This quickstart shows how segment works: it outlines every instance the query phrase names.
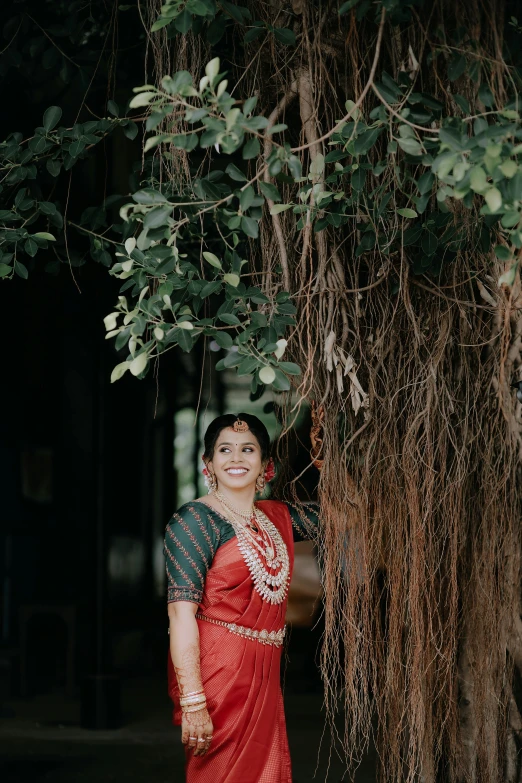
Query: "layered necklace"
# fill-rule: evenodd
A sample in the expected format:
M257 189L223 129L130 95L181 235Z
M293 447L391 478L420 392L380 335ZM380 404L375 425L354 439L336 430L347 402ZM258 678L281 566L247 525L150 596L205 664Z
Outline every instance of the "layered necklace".
M226 516L237 536L238 546L252 577L254 587L264 600L273 604L283 603L289 586L290 563L287 548L281 535L269 518L258 508L253 506L250 512L244 512L232 506L229 500L219 491L215 489L214 494L231 517ZM241 522L233 517L241 518Z

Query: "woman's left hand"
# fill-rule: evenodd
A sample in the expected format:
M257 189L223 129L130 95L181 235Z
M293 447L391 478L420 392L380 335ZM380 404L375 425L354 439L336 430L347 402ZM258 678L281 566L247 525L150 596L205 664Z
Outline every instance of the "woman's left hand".
M182 716L182 742L189 748L194 749L194 756L204 755L209 750L213 734L213 724L207 709L204 708L195 712L185 713Z

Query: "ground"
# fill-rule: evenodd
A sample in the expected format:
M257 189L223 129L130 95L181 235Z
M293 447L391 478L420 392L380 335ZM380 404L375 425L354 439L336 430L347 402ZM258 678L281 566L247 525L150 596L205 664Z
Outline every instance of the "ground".
M90 731L79 728L79 699L68 699L58 690L8 702L4 717L0 719L0 778L3 783L183 783L183 753L178 729L170 725L170 704L165 694L163 678L128 678L123 684L124 727L113 731ZM343 779L343 766L334 755L328 765L328 741L326 735L321 739L324 727L324 714L322 710L322 694L318 686L308 690L303 683L292 682L285 685L285 704L295 783L337 783ZM375 783L374 760L368 756L357 770L356 783Z

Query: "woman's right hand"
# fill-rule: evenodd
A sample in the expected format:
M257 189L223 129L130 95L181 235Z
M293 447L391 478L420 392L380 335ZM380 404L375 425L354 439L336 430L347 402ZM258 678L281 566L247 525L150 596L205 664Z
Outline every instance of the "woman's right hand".
M193 712L182 714L182 742L189 748L194 748L194 756L205 755L211 744L213 732L213 725L207 708Z

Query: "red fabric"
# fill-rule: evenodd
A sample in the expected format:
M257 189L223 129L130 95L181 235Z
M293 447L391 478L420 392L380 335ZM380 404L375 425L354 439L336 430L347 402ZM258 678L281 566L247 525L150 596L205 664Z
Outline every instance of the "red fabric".
M198 620L200 636L201 672L209 710L214 726L213 739L209 752L204 756L195 758L191 749L186 752L186 783L291 783L291 769L280 682L280 665L282 648L237 636L225 628ZM265 602L254 589L252 579L234 538L218 548L206 580L203 598L198 611L212 618L235 623L258 630L279 630L285 625L286 599L276 606ZM277 527L286 544L292 569L293 565L293 540L290 514L286 504L276 501L260 501L258 505ZM174 703L173 723L180 724L179 693L170 655L168 664L169 694Z

